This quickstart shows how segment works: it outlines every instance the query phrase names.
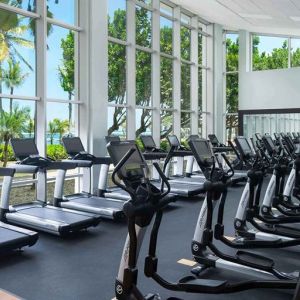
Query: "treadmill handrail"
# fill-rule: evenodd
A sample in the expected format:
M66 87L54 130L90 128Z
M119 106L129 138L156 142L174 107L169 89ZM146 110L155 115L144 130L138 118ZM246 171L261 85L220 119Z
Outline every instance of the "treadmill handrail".
M6 176L13 177L16 171L14 168L9 168L1 167L0 170L0 176Z
M38 172L39 168L38 166L28 165L23 165L19 164L15 163L17 164L10 165L10 168L13 168L15 171L15 173L21 173L36 174Z

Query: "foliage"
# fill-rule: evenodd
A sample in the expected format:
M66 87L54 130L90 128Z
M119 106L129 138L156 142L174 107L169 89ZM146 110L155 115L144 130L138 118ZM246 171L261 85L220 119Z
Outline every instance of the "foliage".
M7 153L5 154L4 152L4 144L0 144L0 161L2 161L3 163L4 159L5 155L6 155L7 155L7 161L14 161L16 160L11 146L9 144L7 147Z
M52 159L57 160L66 159L68 156L63 146L61 145L47 145L47 156Z
M30 118L30 107L22 107L20 108L18 104L14 104L11 112L7 112L2 110L0 113L0 139L4 141L3 156L3 164L4 168L7 164L8 158L8 145L11 138L22 137L23 133L26 132L28 121Z
M50 135L50 144L52 145L53 143L55 134L59 134L59 140L61 143L61 140L64 134L68 131L69 127L69 121L67 120L61 120L57 118L56 118L51 121L48 122L48 132Z

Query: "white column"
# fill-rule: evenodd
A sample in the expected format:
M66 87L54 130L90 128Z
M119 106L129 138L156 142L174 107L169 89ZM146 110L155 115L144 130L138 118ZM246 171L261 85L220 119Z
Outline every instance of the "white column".
M89 105L86 106L89 123L88 131L89 143L89 151L95 155L103 155L106 153L105 140L104 138L107 132L107 113L108 91L108 40L107 17L107 1L90 0L89 3L90 4L89 17L90 24L89 31L89 73ZM97 189L97 185L99 176L99 168L93 168L92 179L92 187L93 191ZM87 122L82 124L82 127L87 126Z
M127 25L127 41L131 44L127 48L127 66L126 73L127 95L127 103L129 106L127 112L127 139L135 139L136 121L135 117L136 113L135 109L136 103L136 53L134 45L136 44L136 40L135 9L135 5L134 1L127 1L127 19L126 17L127 22L126 27Z
M207 67L209 68L206 73L206 87L204 87L204 90L206 90L206 108L207 114L203 114L203 122L206 126L203 128L205 129L203 132L203 137L207 137L207 134L214 132L214 126L213 122L214 118L214 57L213 52L214 48L213 29L214 25L208 25L207 28L207 33L211 35L213 37L207 37L206 40L206 49Z
M176 58L173 62L173 92L174 110L175 108L174 117L174 128L173 132L180 140L181 118L181 64L180 57L181 59L180 38L180 7L174 7L174 18L177 19L174 23L173 28L173 53Z
M47 14L46 1L36 1L37 9L37 13L42 17L36 20L36 45L39 45L36 48L36 64L39 68L36 68L36 85L37 97L40 97L41 100L37 102L36 109L36 141L37 145L40 155L45 156L46 154L46 136L47 122L46 109L47 87L47 78L46 74L47 68L47 20L46 18Z
M215 24L214 27L214 132L219 139L224 143L225 131L225 126L224 114L225 110L223 82L224 78L223 73L223 63L224 59L223 44L223 29L221 25ZM213 132L208 132L211 133Z
M158 147L160 144L160 53L160 13L159 15L160 7L160 0L153 0L153 8L154 10L152 18L152 25L153 23L152 32L152 40L153 38L152 46L154 51L155 51L152 55L152 105L155 109L152 112L152 123L153 137L156 144Z
M191 134L198 134L198 122L199 124L198 117L198 95L199 83L198 76L199 72L198 67L198 48L199 50L198 43L198 17L193 17L191 23L192 26L197 29L192 29L191 32L191 61L194 65L191 65L191 110L194 111L191 115Z

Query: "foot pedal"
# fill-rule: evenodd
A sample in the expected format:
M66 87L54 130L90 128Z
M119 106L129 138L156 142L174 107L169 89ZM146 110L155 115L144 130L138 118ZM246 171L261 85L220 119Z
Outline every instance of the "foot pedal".
M254 254L250 252L242 251L238 251L236 254L236 258L239 263L255 268L262 269L267 271L271 271L272 270L274 266L274 262L273 260L260 255Z

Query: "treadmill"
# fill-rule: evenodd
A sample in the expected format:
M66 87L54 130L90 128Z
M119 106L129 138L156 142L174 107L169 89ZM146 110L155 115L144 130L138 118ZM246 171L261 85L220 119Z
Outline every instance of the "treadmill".
M55 206L88 212L97 214L104 218L108 219L119 220L124 219L123 208L124 202L116 199L102 197L91 193L91 170L92 166L100 165L100 169L103 168L107 168L111 162L109 157L97 157L85 151L84 147L79 137L64 137L62 140L63 145L69 157L69 159L78 163L78 167L83 167L83 185L82 192L65 196L59 199L55 196L54 203ZM60 181L63 181L65 176L65 170L59 170ZM101 180L107 180L99 176L98 194L101 194L100 190ZM105 169L104 174L108 171Z
M18 170L11 168L0 168L0 176L4 176L3 180L1 193L0 224L0 254L9 252L20 249L26 246L33 246L37 242L38 238L38 233L26 229L11 225L5 223L6 219L4 217L7 205L10 195L11 187L13 179L15 172L21 173L25 170L19 167ZM31 170L35 170L35 167L31 167Z
M2 206L3 211L2 218L9 223L57 235L62 236L98 225L100 221L100 216L83 212L60 208L48 205L47 200L47 170L67 170L76 168L77 164L73 162L68 162L54 161L50 159L39 156L38 150L33 139L11 139L11 145L16 158L19 160L16 166L20 165L24 166L35 166L35 172L37 176L36 192L37 200L28 203L10 206L9 205L8 197L3 201ZM57 180L55 181L55 193L58 197L63 190L63 183Z

